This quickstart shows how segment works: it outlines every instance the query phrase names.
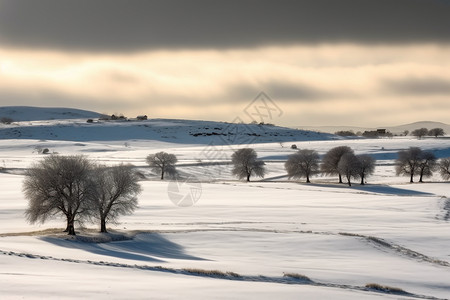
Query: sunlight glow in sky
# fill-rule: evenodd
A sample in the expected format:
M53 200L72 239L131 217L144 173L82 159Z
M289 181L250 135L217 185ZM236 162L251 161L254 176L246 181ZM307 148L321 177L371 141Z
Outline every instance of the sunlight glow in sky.
M425 41L421 38L394 43L390 40L372 42L358 36L351 41L329 41L325 38L319 43L295 39L296 30L292 30L292 42L269 42L274 33L268 33L267 42L247 46L244 42L231 40L230 45L206 46L199 35L199 47L137 45L135 49L111 49L100 43L98 50L92 40L80 42L80 47L71 40L59 43L58 33L48 33L47 23L42 23L42 38L31 39L33 27L23 28L11 21L2 36L2 23L0 19L0 106L18 105L72 107L107 113L123 113L129 117L147 113L148 117L202 119L232 121L263 90L283 111L282 117L273 120L275 124L293 126L324 125L386 126L425 120L449 122L450 102L450 43L445 40ZM20 15L28 4L24 1L0 0L1 8ZM50 5L48 0L38 0L44 7Z

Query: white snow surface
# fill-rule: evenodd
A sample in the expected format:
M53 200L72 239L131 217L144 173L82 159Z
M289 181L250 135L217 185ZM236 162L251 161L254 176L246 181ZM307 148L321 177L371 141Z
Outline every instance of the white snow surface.
M214 135L194 136L189 133L218 132L226 123L178 120L151 120L139 122L111 122L88 124L81 120L30 121L1 126L0 134L0 299L73 299L78 298L113 299L348 299L446 299L450 297L450 184L436 175L421 183L408 184L408 178L395 176L394 161L399 150L413 146L432 151L440 158L450 156L450 140L445 138L420 140L405 138L369 140L364 139L348 140L336 139L332 136L305 132L289 133L288 129L268 128L258 139L235 145ZM97 224L86 224L84 229L79 227L77 238L71 238L63 234L64 219L58 217L44 224L28 224L24 216L27 202L22 193L23 174L27 167L44 157L38 150L45 148L62 155L81 154L105 164L131 163L143 176L143 192L139 197L139 207L134 214L122 217L119 224L109 224L110 234L98 234ZM295 151L290 148L291 143L300 148L316 149L321 156L332 147L346 145L352 147L357 154L366 153L377 159L377 168L364 187L356 183L352 187L336 184L336 177L314 176L311 184L287 180L283 162ZM193 186L183 180L194 181L201 196L192 207L175 206L169 198L170 181L160 181L145 164L145 156L158 151L165 151L176 154L181 175L179 194L193 192ZM237 181L231 175L230 157L234 150L250 144L266 162L269 172L264 180L256 179L249 183ZM400 288L407 292L398 294L366 289L367 282ZM297 273L309 277L311 282L284 277L283 273ZM218 270L225 275L200 274L191 269ZM98 131L90 133L90 125L97 126ZM16 129L21 135L7 134Z

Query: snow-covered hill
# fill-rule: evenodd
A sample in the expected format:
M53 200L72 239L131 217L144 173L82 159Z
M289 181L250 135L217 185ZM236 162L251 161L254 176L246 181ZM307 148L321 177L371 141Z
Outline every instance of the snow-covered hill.
M427 121L419 121L421 122L416 122L408 124L391 127L387 127L386 129L394 133L401 133L405 131L406 130L410 132L416 129L423 128L431 129L436 128L441 128L448 134L450 134L450 125L441 122Z
M335 135L268 125L246 124L206 121L162 119L136 120L98 120L100 114L61 108L57 109L44 109L23 107L8 108L15 113L8 116L17 121L22 116L26 121L0 125L0 139L23 139L79 141L113 141L136 140L152 140L185 144L246 145L256 143L301 141L306 140L326 140L339 139ZM9 109L1 108L0 113L7 111ZM86 121L93 118L93 122ZM42 110L43 114L39 115Z
M6 106L4 107L0 107L0 118L9 118L15 121L29 121L46 120L69 119L92 118L98 118L103 115L95 112L77 109L69 108L57 108L41 107L19 106Z

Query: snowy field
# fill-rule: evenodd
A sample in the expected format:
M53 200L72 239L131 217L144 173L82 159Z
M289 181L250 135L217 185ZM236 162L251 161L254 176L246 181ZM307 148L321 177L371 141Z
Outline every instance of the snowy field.
M105 133L101 139L95 140L82 121L31 121L25 129L22 122L0 128L0 249L0 299L63 299L78 298L113 299L331 299L446 299L450 297L450 183L443 182L437 174L422 184L408 184L408 178L395 176L394 161L398 151L413 146L432 151L440 158L450 156L450 140L446 138L421 140L406 138L370 140L343 140L315 133L301 134L289 139L289 135L273 137L272 143L268 134L260 143L251 145L266 162L269 173L265 179L246 183L235 180L230 174L229 157L238 146L210 142L215 136L203 136L196 139L179 128L179 123L159 120L140 123L153 132L147 139L127 134L128 123L116 126L108 124L98 130ZM110 226L110 235L101 237L96 224L86 224L75 240L63 235L64 219L56 219L44 224L29 225L23 215L28 203L21 192L24 169L44 156L37 151L44 148L62 154L84 154L96 161L111 165L123 162L133 164L143 176L139 207L133 215L122 217L119 224ZM289 149L291 144L318 151L321 156L334 146L349 145L358 154L367 153L377 159L377 168L364 187L356 184L352 187L336 184L337 178L320 176L313 177L310 184L288 180L284 168L284 160L296 150ZM197 202L189 207L175 206L170 197L174 182L158 180L145 163L145 156L163 150L177 155L179 170L187 183L180 182L179 195L195 194ZM399 288L406 292L383 292L365 287L369 282ZM285 276L288 272L307 276L310 280ZM209 127L215 124L188 123L183 125ZM106 241L116 236L126 236L124 240ZM169 130L173 138L162 138ZM76 134L80 127L84 137Z

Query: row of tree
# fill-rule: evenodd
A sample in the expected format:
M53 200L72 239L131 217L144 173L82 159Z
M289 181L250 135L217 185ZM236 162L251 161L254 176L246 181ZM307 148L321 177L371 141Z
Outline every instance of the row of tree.
M376 160L372 157L366 154L360 155L355 155L353 150L347 146L339 146L331 149L327 152L321 160L317 151L308 149L300 149L296 153L289 156L285 166L289 179L297 179L306 178L306 182L310 184L310 177L321 172L327 175L338 175L339 183L343 183L343 177L345 177L349 186L351 186L351 179L360 179L360 184L364 186L367 176L374 173ZM424 151L417 147L411 147L406 150L402 150L398 152L398 157L395 162L396 174L410 176L410 182L414 182L414 176L419 175L419 182L423 182L423 178L433 175L438 169L442 177L446 180L450 179L450 158L443 158L439 162L433 152L429 151ZM250 176L257 176L263 178L266 173L265 164L262 160L258 160L256 152L250 148L238 149L233 153L232 158L233 168L231 173L241 179L245 179L250 182Z
M338 175L339 183L343 183L342 177L345 177L350 187L352 178L360 178L360 183L364 185L367 176L371 175L374 171L375 167L375 161L370 155L355 155L353 150L347 146L340 146L330 149L325 155L320 163L319 154L314 150L304 149L298 150L297 153L290 155L285 165L289 178L298 179L305 177L308 184L310 181L310 176L321 172L328 175Z
M441 128L434 128L429 130L426 128L420 128L412 131L411 134L412 135L419 138L419 139L425 136L434 136L432 137L444 136L445 134L444 130Z
M355 133L351 130L345 130L341 131L334 132L337 135L346 137L359 136L370 138L377 138L381 136L384 137L392 137L395 135L388 131L381 131L377 130L360 132ZM446 134L442 128L434 128L429 130L426 128L417 128L419 129L412 130L411 133L407 130L403 131L402 135L406 136L410 134L420 139L425 136L429 136L436 137L443 136Z
M322 172L329 175L338 175L339 179L339 183L343 183L342 178L344 176L351 187L351 178L361 178L361 184L364 184L366 177L374 172L375 164L375 160L368 155L355 155L353 150L349 147L345 146L340 146L331 149L325 155L321 162L317 151L308 149L299 149L296 153L289 156L285 164L285 168L289 178L295 179L306 178L306 182L310 184L310 177L315 174ZM245 179L250 182L250 176L257 176L263 178L266 173L265 164L262 160L258 160L255 150L250 148L244 148L234 152L231 158L233 166L232 173L240 179Z

